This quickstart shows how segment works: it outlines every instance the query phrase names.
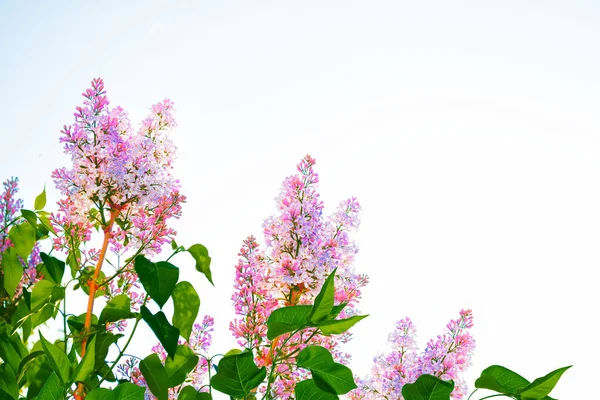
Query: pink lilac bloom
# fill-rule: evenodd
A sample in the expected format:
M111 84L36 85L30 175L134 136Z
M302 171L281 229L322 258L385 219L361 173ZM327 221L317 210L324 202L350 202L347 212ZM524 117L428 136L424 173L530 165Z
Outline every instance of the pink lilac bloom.
M302 349L307 343L320 345L329 349L338 362L348 363L351 357L340 349L340 344L347 342L352 337L349 333L327 337L313 334L314 330L304 331L289 339L286 348L282 349L277 339L272 342L266 338L266 322L273 309L296 304L311 304L321 288L326 277L337 267L335 303L348 303L339 318L345 318L357 313L356 307L361 295L361 290L368 282L367 276L355 273L353 261L358 250L351 236L360 224L359 217L360 205L354 197L341 202L333 213L326 218L323 214L324 206L317 191L318 175L314 170L315 160L307 155L297 167L298 173L285 179L276 202L278 213L264 220L263 229L265 244L261 248L252 235L244 241L236 268L235 292L232 297L236 314L240 316L230 323L230 329L239 345L254 350L256 365L271 367L275 356ZM285 363L276 367L275 374L277 378L272 386L272 396L283 399L292 398L295 383L307 377L307 372L290 368ZM262 387L258 389L264 393L266 388Z
M188 375L184 384L169 389L169 399L177 399L178 393L182 386L191 386L200 391L206 391L208 383L208 367L207 356L212 340L212 336L214 320L211 316L207 315L203 317L202 323L194 323L189 342L180 340L179 345L183 344L189 346L195 354L199 355L199 361L196 367ZM135 359L130 358L118 366L117 370L121 375L123 379L127 379L136 385L146 387L145 399L150 400L157 400L148 388ZM164 365L167 358L167 353L161 344L157 344L150 349L153 353L157 354Z
M0 262L4 251L13 246L8 235L11 228L9 225L13 219L19 216L19 212L23 207L23 200L16 197L18 190L18 178L13 177L3 182L3 191L0 195ZM24 287L27 288L35 284L42 277L38 275L36 267L41 261L39 244L36 242L27 260L21 260L23 268L23 276L16 289L15 293L11 294L13 299L20 296ZM20 222L24 223L24 219Z
M386 354L380 354L374 358L374 363L370 376L364 379L357 379L358 388L349 394L350 400L402 399L401 391L403 386L408 383L413 383L420 376L424 374L434 375L444 380L454 380L455 388L451 395L451 399L461 399L467 394L467 387L461 375L471 364L471 357L475 347L475 342L468 330L473 326L473 318L471 310L461 310L459 318L447 324L445 333L438 336L436 340L430 340L422 354L417 354L416 331L412 321L408 318L396 322L396 328L388 337L388 344L392 351Z
M90 241L92 227L113 228L109 221L115 218L115 226L111 233L111 250L119 255L132 248L143 248L145 254L149 255L160 252L161 245L170 242L175 232L166 222L171 218L180 218L182 205L186 198L179 193L179 182L172 175L175 147L168 135L176 126L173 114L173 103L167 99L152 106L150 115L142 121L139 129L133 129L127 113L120 107L110 108L103 81L99 79L93 79L90 88L83 93L84 105L76 108L74 125L63 127L61 141L64 145L64 151L71 157L72 165L55 170L52 175L57 188L64 195L58 203L59 211L52 217L64 234L53 241L56 249L67 250L70 242L79 243Z

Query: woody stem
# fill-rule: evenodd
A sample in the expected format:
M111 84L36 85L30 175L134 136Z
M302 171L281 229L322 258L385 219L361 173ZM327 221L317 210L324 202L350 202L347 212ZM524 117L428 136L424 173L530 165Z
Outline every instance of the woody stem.
M119 209L112 209L110 213L110 218L103 230L104 232L104 239L95 268L92 280L89 281L89 293L87 310L83 329L82 331L85 335L82 341L81 356L83 358L86 352L87 336L91 326L93 311L93 307L96 293L98 286L98 279L107 251L110 239L112 236L112 230L115 220L119 213ZM75 395L75 400L83 400L85 397L85 384L79 381Z

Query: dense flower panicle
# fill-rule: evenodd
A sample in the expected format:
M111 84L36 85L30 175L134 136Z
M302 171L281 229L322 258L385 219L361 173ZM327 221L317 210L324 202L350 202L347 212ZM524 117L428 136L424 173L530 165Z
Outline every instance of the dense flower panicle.
M19 212L23 207L23 200L17 198L18 186L18 178L12 177L3 182L3 190L0 194L0 265L2 258L2 253L14 245L9 238L10 225L9 225L13 219L19 216ZM31 286L37 282L42 277L38 275L36 267L41 262L39 245L36 242L27 260L20 260L23 268L23 276L16 289L15 293L11 294L13 299L20 296L22 292L22 288ZM0 275L3 274L3 268L0 268Z
M238 344L249 349L259 349L259 353L263 347L269 345L265 341L267 332L266 319L274 309L278 307L279 302L268 289L265 284L268 278L262 275L265 270L264 265L265 261L257 250L259 246L254 237L250 236L244 241L244 245L238 255L240 259L236 269L236 280L234 284L235 291L232 297L236 314L244 316L244 319L236 319L230 323L230 329L238 340Z
M356 314L356 306L361 294L361 289L369 282L365 275L356 274L353 264L355 255L358 250L350 235L359 227L360 203L354 198L341 202L330 217L323 217L323 204L317 191L318 175L314 170L315 160L307 155L297 167L298 174L287 177L276 200L278 213L266 219L263 225L265 246L260 249L253 236L246 239L239 254L240 259L236 269L235 293L232 297L236 314L240 316L230 324L230 329L240 345L255 350L257 365L270 367L274 356L301 350L312 331L297 334L287 340L286 349L280 348L279 343L269 341L266 336L266 322L273 309L291 305L312 303L320 290L326 277L337 267L335 303L349 303L339 317L344 318ZM307 377L305 372L289 369L284 364L276 367L275 374L278 378L272 386L272 395L285 400L293 395L293 388L296 382ZM351 357L339 349L339 344L350 340L351 334L328 336L316 335L310 339L310 344L317 344L328 348L338 362L347 363Z
M200 391L205 391L207 383L206 381L208 370L207 354L212 341L212 336L214 320L211 316L206 315L200 324L196 323L193 326L189 342L180 340L179 345L184 344L191 348L192 351L200 357L197 365L188 375L185 382L182 385L169 389L169 399L176 399L181 386L191 386ZM147 387L147 384L143 377L135 360L131 359L127 359L124 363L120 364L117 369L123 379L127 379L139 386L146 387L145 399L152 400L156 400L156 398ZM167 358L167 354L164 348L160 343L152 347L151 351L159 356L160 359L164 366Z
M168 134L176 126L173 114L173 103L167 99L152 106L150 115L142 123L138 130L133 130L127 113L120 107L110 109L102 79L94 79L90 88L84 92L84 106L76 108L74 125L63 127L61 140L66 154L71 155L72 167L55 169L52 176L63 197L59 202L59 212L52 217L66 234L78 242L87 241L94 226L105 228L112 212L116 214L116 228L111 241L113 251L121 252L132 246L143 247L147 254L159 252L162 244L170 241L174 231L166 225L167 219L181 216L181 205L186 198L179 194L179 182L171 174L175 147ZM61 235L55 242L55 246L60 249L67 247L66 238Z
M2 232L10 221L21 208L23 208L23 200L16 197L18 190L18 177L12 177L3 182L3 191L0 195L0 229ZM4 251L5 248L0 247L0 251ZM4 245L4 240L0 244L0 245ZM7 235L6 238L8 240Z
M395 399L402 399L401 390L405 384L414 382L418 377L424 374L434 375L444 380L452 379L455 383L455 388L451 395L452 399L462 399L467 392L467 388L460 374L470 366L470 361L475 345L474 340L468 331L473 325L473 318L471 310L461 310L459 319L453 320L446 326L447 330L443 335L439 335L436 340L430 340L422 354L417 354L416 331L412 321L408 318L396 322L396 329L388 337L388 344L392 350L386 355L380 354L375 357L370 376L365 379L358 379L358 388L349 394L349 398L353 400Z

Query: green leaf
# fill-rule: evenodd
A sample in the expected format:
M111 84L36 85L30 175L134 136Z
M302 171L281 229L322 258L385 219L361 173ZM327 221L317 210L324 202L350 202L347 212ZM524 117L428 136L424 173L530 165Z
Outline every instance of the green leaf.
M30 311L27 299L29 292L23 287L23 296L25 299L25 301L19 301L16 309L12 317L10 322L15 328L22 327L22 341L26 343L31 333L32 328L31 321L27 318L20 324L18 324L19 320L29 315Z
M118 385L113 391L114 392L115 400L144 400L145 388L141 387L129 382L125 382Z
M125 294L120 294L111 299L106 305L100 314L99 323L104 324L107 322L113 322L125 319L131 318L135 318L136 316L131 310L130 304L131 300L129 296Z
M318 388L313 379L309 379L297 383L295 387L295 394L296 400L335 400L340 398L336 394L328 393Z
M318 295L316 296L312 310L309 318L309 322L314 323L320 322L328 317L334 306L334 298L335 292L334 281L337 268L335 268L326 279Z
M29 222L34 229L34 230L37 229L37 216L35 212L29 210L23 209L20 210L22 216Z
M96 388L89 392L86 397L85 396L86 400L116 400L116 397L114 395L113 391L110 390L105 388Z
M161 262L153 263L143 256L137 256L135 260L134 266L139 278L150 297L162 308L170 296L179 278L179 269L175 266L167 262Z
M31 320L32 328L34 328L44 323L54 315L57 310L53 304L47 304L37 310L32 312L31 316Z
M43 190L36 198L34 204L34 209L37 210L41 210L45 207L46 203L46 197L45 186Z
M106 362L103 362L101 366L96 372L98 375L100 377L108 382L114 382L117 380L114 374Z
M195 388L190 386L186 386L180 391L178 396L178 400L212 400L212 396L206 392L198 392Z
M321 331L324 335L339 334L345 332L358 322L363 319L369 315L364 315L362 316L353 316L345 319L337 320L327 320L316 324L313 326L319 327Z
M70 376L70 363L66 354L59 348L55 345L47 341L40 332L39 334L42 345L43 350L47 357L49 365L59 378L63 386L69 385L71 381Z
M32 351L31 353L22 359L19 365L17 373L17 380L21 380L20 378L22 377L30 364L34 363L33 362L36 358L45 354L43 351Z
M432 375L425 374L420 376L413 384L405 384L402 388L402 395L405 400L450 400L450 395L454 388L454 381L444 381Z
M567 366L555 370L542 377L536 379L519 393L523 400L540 400L546 397L553 389L564 372L572 366Z
M61 284L65 269L65 263L57 258L50 256L43 252L40 252L40 256L43 262L43 270L44 275L48 275L52 282L57 284Z
M27 366L25 373L25 378L28 383L27 398L35 398L41 390L43 385L47 382L50 377L54 373L51 367L49 366L47 358L45 354L43 354L33 359ZM32 351L42 351L41 342L38 341L33 347ZM58 377L56 377L57 381Z
M67 265L69 265L71 273L72 278L75 278L77 272L80 268L79 262L81 259L81 253L78 247L71 247L67 255L66 261ZM76 242L76 246L80 245Z
M326 392L337 394L344 394L357 387L354 381L351 370L346 366L335 362L330 352L322 346L308 346L300 352L296 360L298 367L310 369L315 383L320 389Z
M529 385L529 381L520 375L502 366L497 365L493 365L483 370L480 376L475 382L475 387L481 389L486 389L493 390L500 393L515 395L521 390Z
M43 323L54 315L56 311L53 302L60 300L61 299L55 296L64 293L64 288L60 293L55 290L57 288L56 284L48 280L44 279L37 282L32 289L31 298L31 313L25 318L20 320L19 324L24 323L25 320L30 317L33 328Z
M223 355L226 356L227 356L239 354L243 352L244 351L236 348L233 349L229 350L228 352Z
M17 382L17 379L13 371L8 364L0 364L0 398L5 399L11 398L16 400L19 396L19 386Z
M165 369L156 353L153 353L140 362L140 369L152 393L160 400L168 400L168 378Z
M94 371L95 363L95 346L96 336L93 336L86 347L86 352L83 358L76 368L75 373L74 382L85 382L90 374Z
M102 364L104 364L108 354L110 346L118 341L122 337L125 335L121 334L114 334L110 332L101 332L96 334L95 355L95 369L100 368Z
M201 244L195 244L186 250L191 254L194 259L196 263L196 270L204 274L210 283L214 286L212 279L212 274L210 268L211 258L206 247Z
M199 297L196 291L190 283L186 281L182 281L176 285L171 295L173 300L174 306L173 317L172 322L175 327L179 328L181 336L185 338L188 342L194 322L198 314L200 303Z
M165 367L169 382L169 387L174 387L183 383L188 375L198 364L199 358L192 350L191 348L185 345L178 345L175 354L173 358L166 358Z
M286 333L301 329L308 326L308 321L312 311L313 307L309 305L298 305L296 306L290 306L274 310L270 315L267 321L268 330L267 335L268 339L272 340L276 337Z
M18 257L17 251L13 247L9 247L2 255L1 260L1 264L4 275L4 288L8 294L12 297L15 292L17 287L23 276L23 268L21 262Z
M0 357L12 371L14 375L17 375L19 366L22 361L28 354L27 348L23 344L18 334L12 332L12 327L4 322L0 319Z
M50 221L49 217L50 213L43 211L38 211L37 214L39 219L41 223L47 230L52 232L56 234L56 231Z
M43 385L36 399L39 400L65 400L64 392L65 390L57 374L53 372Z
M36 235L35 230L31 224L27 223L21 223L23 224L16 225L11 228L9 232L9 237L14 246L17 253L23 260L26 260L30 254L35 244L36 239Z
M45 304L49 302L52 295L53 290L56 286L56 284L48 280L39 280L33 287L31 297L31 306L32 312L40 308Z
M239 354L223 357L218 364L218 373L214 375L210 381L212 388L235 398L243 397L248 395L263 382L266 376L266 368L263 367L259 369L254 362L252 353L247 351Z
M176 352L179 337L180 333L178 328L172 326L168 321L164 313L161 311L154 315L148 310L148 308L142 305L141 308L141 316L153 331L167 352L169 357L173 358Z
M332 320L336 318L347 305L349 303L342 303L338 305L334 305L327 319L330 320Z

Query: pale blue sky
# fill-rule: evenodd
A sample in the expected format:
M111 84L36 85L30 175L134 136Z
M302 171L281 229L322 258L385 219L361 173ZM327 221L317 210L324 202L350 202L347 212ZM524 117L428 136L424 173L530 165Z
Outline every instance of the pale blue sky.
M356 268L372 277L360 308L372 316L354 328L355 338L348 350L354 354L353 370L364 374L396 320L408 315L416 322L421 343L438 334L462 307L474 309L477 346L469 383L489 364L502 364L532 379L564 365L575 364L564 376L552 397L564 399L584 398L589 389L576 387L594 379L598 350L594 344L599 300L596 273L599 264L600 222L600 113L600 3L593 1L429 1L117 2L0 2L0 118L2 125L0 180L15 174L21 178L22 196L28 205L46 183L51 201L58 200L50 179L51 170L66 163L57 139L62 125L72 123L72 114L91 78L103 77L111 103L127 109L136 124L151 104L167 96L175 102L180 126L175 140L180 149L177 166L188 201L179 228L181 244L204 243L212 253L216 288L209 287L194 272L185 275L198 284L204 311L217 317L215 353L235 346L226 327L232 313L229 300L238 250L247 234L260 237L262 220L273 212L280 183L307 152L316 158L326 212L347 196L357 196L364 207Z

